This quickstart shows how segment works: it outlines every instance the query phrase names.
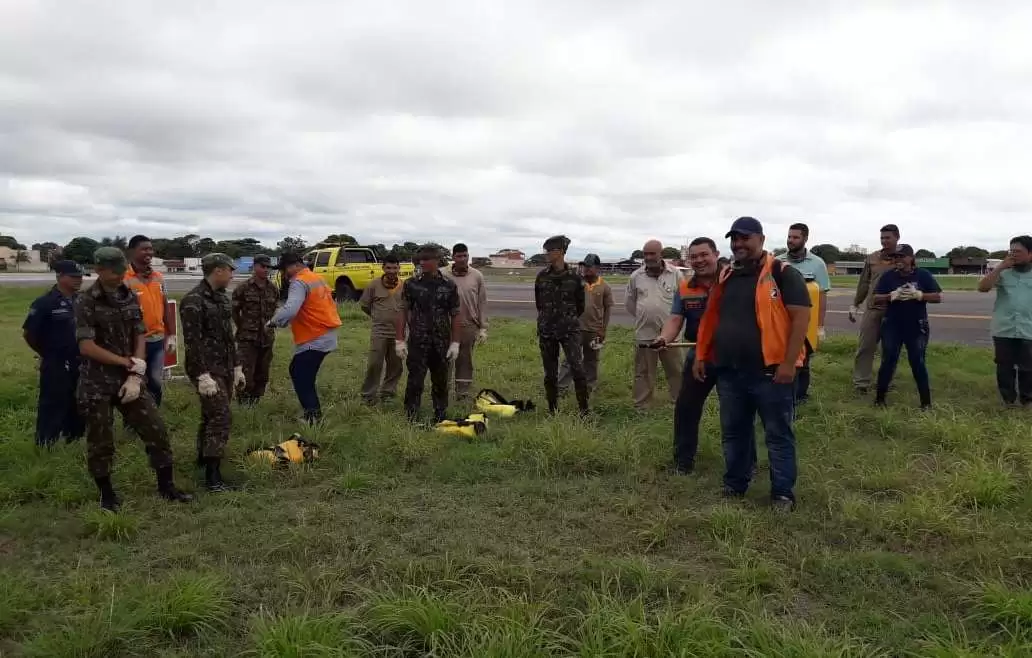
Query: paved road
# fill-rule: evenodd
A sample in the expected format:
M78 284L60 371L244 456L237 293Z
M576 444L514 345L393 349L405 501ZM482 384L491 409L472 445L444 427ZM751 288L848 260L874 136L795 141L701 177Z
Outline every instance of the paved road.
M930 307L933 340L988 346L992 343L987 330L994 296L970 291L945 291L943 304ZM498 283L488 282L489 300L492 314L505 317L534 318L533 288L531 283ZM852 297L851 290L833 290L830 296L827 325L829 331L854 333L858 327L848 321L847 313ZM44 274L0 274L0 286L42 287L53 280L52 276ZM165 275L169 292L185 292L194 286L200 278L196 275ZM616 323L627 326L632 320L623 310L624 292L622 284L613 287L618 310L613 317Z

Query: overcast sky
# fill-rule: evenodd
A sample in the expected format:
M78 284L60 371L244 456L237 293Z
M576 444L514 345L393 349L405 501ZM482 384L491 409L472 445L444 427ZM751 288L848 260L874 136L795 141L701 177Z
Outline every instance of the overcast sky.
M963 243L1001 249L1012 235L1031 232L1032 192L1032 2L905 2L701 1L629 2L612 0L375 2L200 0L66 2L55 0L0 0L0 231L27 243L116 234L250 236L271 244L290 233L315 241L330 233L347 232L364 242L467 241L476 256L507 246L537 252L544 237L562 231L574 240L570 252L623 256L652 236L676 246L697 235L722 239L733 217L751 214L765 223L771 246L781 246L787 225L800 220L811 226L811 242L876 247L879 226L899 223L905 242L939 252Z

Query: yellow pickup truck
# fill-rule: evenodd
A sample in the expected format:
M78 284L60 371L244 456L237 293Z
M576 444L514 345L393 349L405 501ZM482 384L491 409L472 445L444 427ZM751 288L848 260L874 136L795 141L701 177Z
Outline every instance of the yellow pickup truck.
M304 260L309 269L321 277L334 292L334 298L339 303L357 300L363 291L373 280L382 275L382 262L377 258L375 249L366 247L349 246L345 247L329 247L310 251L304 256ZM400 266L400 278L404 280L414 275L414 265L410 262L402 262ZM286 287L281 285L281 290L285 292Z

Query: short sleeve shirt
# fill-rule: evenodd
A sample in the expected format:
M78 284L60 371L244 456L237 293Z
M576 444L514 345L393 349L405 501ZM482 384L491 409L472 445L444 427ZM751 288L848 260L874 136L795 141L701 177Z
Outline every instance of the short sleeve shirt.
M827 292L831 289L830 277L824 260L807 251L806 255L802 259L796 260L792 259L788 253L784 253L777 256L778 259L797 270L803 275L804 279L811 278L816 282L820 291Z
M996 295L991 322L991 335L995 337L1032 340L1032 268L1021 271L1011 267L1001 273L996 285Z
M402 292L402 308L408 311L409 341L423 345L447 346L451 339L451 331L452 319L459 314L460 300L456 284L439 273L429 274L424 273L404 281Z
M907 284L912 284L923 293L941 293L941 288L933 276L926 270L918 268L909 273L903 273L894 269L886 271L879 279L874 294L882 295L889 294L896 289ZM894 323L900 326L916 326L920 323L927 321L927 302L913 300L889 302L885 315L885 321Z

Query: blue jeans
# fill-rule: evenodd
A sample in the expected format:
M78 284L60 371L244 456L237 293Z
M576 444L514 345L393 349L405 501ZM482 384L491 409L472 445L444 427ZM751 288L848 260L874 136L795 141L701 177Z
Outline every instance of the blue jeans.
M310 423L316 423L321 417L321 406L316 387L316 381L319 369L328 352L313 350L306 350L295 354L289 366L289 371L295 392L303 410L305 420Z
M755 418L758 413L764 428L769 464L772 497L785 497L794 500L794 488L797 477L797 466L793 426L795 395L795 383L781 384L773 382L773 372L720 369L717 374L717 388L719 399L723 449L726 464L724 486L737 493L744 493L748 488L756 461Z
M901 325L896 322L885 320L882 325L881 332L882 359L877 379L876 399L883 403L894 375L903 347L906 348L909 363L919 394L921 405L928 406L931 402L929 377L925 357L929 335L929 328L927 320L923 320L916 324Z
M147 370L146 385L154 400L156 406L160 406L162 399L165 359L164 339L160 341L146 342L145 358L147 365Z

